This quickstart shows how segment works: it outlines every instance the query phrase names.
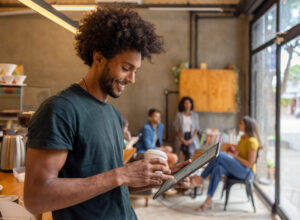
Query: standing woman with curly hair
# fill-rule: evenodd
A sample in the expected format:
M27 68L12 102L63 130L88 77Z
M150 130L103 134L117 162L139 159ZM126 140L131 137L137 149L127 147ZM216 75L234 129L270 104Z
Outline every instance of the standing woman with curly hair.
M28 136L26 162L26 176L24 186L24 201L27 209L34 214L53 211L53 220L68 219L80 220L85 219L128 219L133 220L137 218L129 200L129 190L134 191L159 186L166 180L174 180L171 171L165 162L157 158L137 161L124 166L123 159L124 140L122 126L122 118L120 112L107 101L109 96L116 98L120 97L126 86L135 82L136 71L141 67L141 59L146 58L151 59L151 54L158 54L163 51L162 38L155 33L154 26L140 17L137 12L125 8L113 7L99 7L82 19L76 38L76 52L89 68L80 81L74 84L42 103L30 122Z
M198 135L198 133L200 129L199 118L197 113L193 112L193 106L194 108L193 100L189 97L183 97L180 102L178 108L178 112L175 119L174 125L176 132L176 141L175 145L176 149L180 149L184 155L184 159L187 160L192 159L193 156L196 149L200 149L200 143Z

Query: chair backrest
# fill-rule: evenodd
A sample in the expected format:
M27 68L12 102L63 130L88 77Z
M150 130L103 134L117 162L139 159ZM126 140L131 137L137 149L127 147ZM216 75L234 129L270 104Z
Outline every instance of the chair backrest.
M130 159L136 151L136 148L131 148L133 149L124 149L123 154L123 159L125 165Z
M36 218L28 211L22 206L17 204L17 203L9 201L0 201L0 207L1 219L13 219L32 220L36 220Z

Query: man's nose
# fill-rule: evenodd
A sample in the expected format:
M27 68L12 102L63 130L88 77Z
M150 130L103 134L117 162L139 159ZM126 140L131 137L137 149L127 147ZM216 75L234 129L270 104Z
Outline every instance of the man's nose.
M135 71L131 71L126 78L126 80L130 83L135 83Z

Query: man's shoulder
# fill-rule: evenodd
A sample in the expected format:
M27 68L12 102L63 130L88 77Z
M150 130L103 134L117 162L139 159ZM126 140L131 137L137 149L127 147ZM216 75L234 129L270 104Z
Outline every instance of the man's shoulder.
M59 109L63 109L67 110L71 108L73 108L74 105L72 101L72 98L61 94L57 94L55 95L50 97L43 102L41 106L42 108Z
M121 114L119 110L113 105L110 103L106 103L111 106L112 110L120 117L121 117Z
M143 129L149 130L153 130L153 127L152 126L149 122L147 123L143 126Z
M149 130L153 131L154 129L150 123L149 122L147 123L143 126L143 129L148 130ZM164 124L160 123L157 125L157 129L163 129L164 128Z
M46 99L40 106L34 116L38 116L42 117L46 115L61 114L61 113L70 115L75 110L76 106L76 105L72 100L73 95L67 94L68 92L69 94L68 89L65 89L57 94Z
M164 124L163 123L159 123L157 127L159 128L157 129L163 129L164 128Z

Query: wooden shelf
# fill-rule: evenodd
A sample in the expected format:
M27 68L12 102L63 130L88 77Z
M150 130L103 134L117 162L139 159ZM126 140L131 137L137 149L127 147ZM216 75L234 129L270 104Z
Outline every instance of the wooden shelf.
M16 84L6 84L0 83L0 87L19 87L17 88L27 86L27 84L18 85Z
M238 90L238 74L232 70L213 70L191 69L183 69L180 74L179 91L179 97L180 99L185 96L191 97L194 101L194 111L203 112L233 113L237 112L238 106L236 99L237 94Z

